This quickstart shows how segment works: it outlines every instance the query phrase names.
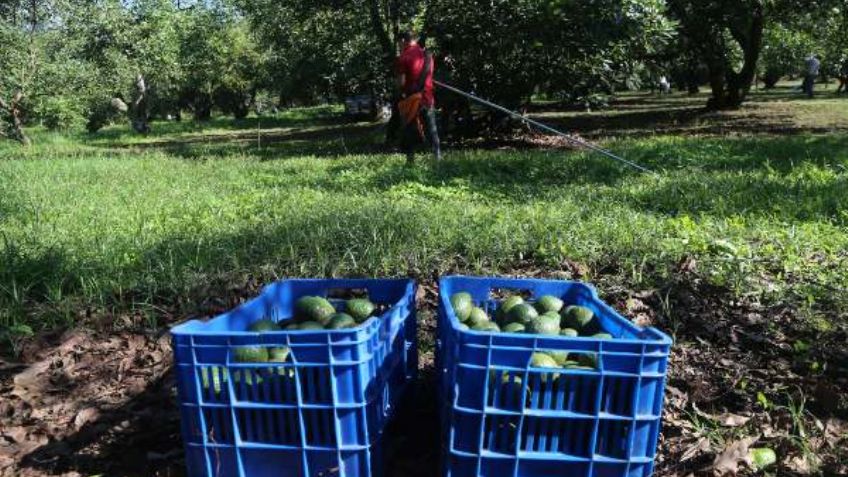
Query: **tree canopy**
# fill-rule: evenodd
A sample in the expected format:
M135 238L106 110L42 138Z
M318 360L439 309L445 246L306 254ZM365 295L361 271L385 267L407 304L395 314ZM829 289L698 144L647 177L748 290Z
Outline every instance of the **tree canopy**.
M270 98L280 107L338 100L357 93L387 99L392 95L391 69L399 31L410 28L420 31L438 60L437 74L463 88L514 107L525 104L535 95L586 105L621 90L639 88L656 82L661 74L684 79L692 92L704 79L712 89L711 107L739 107L758 75L769 88L780 78L799 74L805 56L815 51L822 58L824 74L835 75L845 58L848 33L848 8L835 0L600 0L589 2L571 0L299 0L281 3L274 0L92 0L81 3L67 0L0 1L0 98L4 98L3 134L12 137L16 124L38 124L58 130L86 126L93 131L128 114L141 132L149 119L190 115L197 120L206 120L215 112L244 118L257 105L257 97Z

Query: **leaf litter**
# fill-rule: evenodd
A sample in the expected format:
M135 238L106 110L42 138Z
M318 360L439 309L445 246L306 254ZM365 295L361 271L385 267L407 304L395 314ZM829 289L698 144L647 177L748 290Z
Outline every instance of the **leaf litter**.
M699 283L687 270L695 268L694 262L685 261L680 277L663 289L633 290L621 285L617 278L600 274L598 288L605 291L605 298L634 321L676 331L676 342L670 358L663 427L654 474L660 477L691 475L695 477L754 474L748 450L753 446L775 450L777 475L848 474L848 384L844 326L822 338L798 323L797 310L787 307L769 307L731 297L726 291ZM0 476L80 476L93 475L179 477L185 474L172 367L172 352L167 331L146 332L137 327L118 328L102 326L97 329L78 328L64 333L39 335L24 343L20 358L0 364ZM391 475L423 477L436 474L440 446L433 363L433 342L438 291L433 278L422 280L418 295L422 366L412 409L402 411L394 444L388 451L396 456ZM226 290L224 298L204 300L200 306L211 315L236 305L257 290L250 283L238 290ZM588 272L582 264L566 263L556 277L576 280ZM553 276L553 271L520 266L515 275ZM816 343L799 356L797 341ZM811 372L808 362L826 363L819 372ZM187 314L172 309L165 321ZM791 408L790 403L806 402L803 412ZM419 428L424 430L411 437L402 429ZM415 453L404 452L414 442ZM115 322L102 317L97 323Z

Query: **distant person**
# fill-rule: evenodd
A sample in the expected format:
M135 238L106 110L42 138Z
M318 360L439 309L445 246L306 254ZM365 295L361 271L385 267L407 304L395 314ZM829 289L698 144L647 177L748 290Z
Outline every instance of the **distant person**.
M842 61L839 71L838 77L840 84L837 90L837 94L840 94L844 92L848 92L848 57L844 57Z
M820 61L815 54L811 54L805 61L804 91L808 98L813 98L814 92L815 82L819 74L821 64Z
M414 163L415 146L424 140L424 123L426 122L435 158L438 162L442 158L437 128L434 96L433 73L435 66L432 54L426 51L418 42L418 37L411 31L407 31L401 34L401 53L396 62L396 73L399 87L401 91L401 97L397 104L401 122L401 147L407 158L409 165Z

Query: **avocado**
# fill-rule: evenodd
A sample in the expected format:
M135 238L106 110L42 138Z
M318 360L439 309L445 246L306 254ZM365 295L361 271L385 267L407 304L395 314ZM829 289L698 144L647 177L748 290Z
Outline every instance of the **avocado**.
M561 328L572 328L579 331L582 334L591 334L596 326L596 320L592 311L585 307L572 305L565 308L562 313Z
M579 355L578 359L578 363L582 366L593 370L598 368L598 364L597 355L594 353L587 353Z
M550 312L545 314L532 318L526 326L526 332L530 334L538 334L555 336L560 334L560 316L554 312Z
M528 326L533 319L539 316L537 311L531 305L524 303L513 306L507 314L507 321L511 323L516 322Z
M329 330L334 330L346 328L352 328L357 326L357 323L354 318L350 315L346 313L335 313L330 319L325 328Z
M200 368L202 386L204 390L209 390L210 386L215 394L220 394L224 385L223 383L227 380L228 372L226 368L216 366L204 367L206 366Z
M320 323L315 321L306 321L299 324L299 330L323 330L324 326Z
M473 304L471 295L466 292L459 292L451 295L451 304L457 317L460 322L466 322L468 319L474 306Z
M466 322L469 326L473 328L476 326L481 325L490 321L488 316L485 311L481 308L477 307L473 307Z
M468 325L464 323L460 323L458 326L459 329L463 331L467 331L470 329Z
M328 323L331 316L336 313L335 308L324 297L310 296L304 296L297 300L295 306L296 316L300 322L309 321L315 321L324 325Z
M286 346L282 346L278 347L268 348L268 362L286 362L290 354L290 348Z
M560 331L560 335L562 336L571 337L578 337L579 335L578 331L572 328L565 328Z
M591 336L592 338L608 340L613 338L611 334L603 332L599 333L597 333Z
M515 323L510 323L503 327L503 332L508 333L524 333L526 329L524 325L520 323L514 322Z
M356 298L347 300L345 308L346 312L354 319L356 323L361 323L367 320L373 313L376 307L370 300L362 298Z
M248 331L255 332L278 331L281 329L279 325L271 319L267 318L262 319L254 322L249 326Z
M287 324L283 329L287 331L292 331L300 329L300 325L297 323L289 323L291 324Z
M523 381L521 376L517 375L511 375L508 373L503 373L498 381L495 371L490 371L489 384L497 390L495 391L499 396L499 403L501 406L520 407L522 404L522 399ZM526 388L526 396L529 397L531 390Z
M551 356L545 353L541 352L536 352L531 355L530 366L540 368L559 368L560 366Z
M525 303L522 297L517 295L513 295L508 297L502 301L496 313L496 319L501 325L505 324L508 320L508 313L514 306L519 305Z
M544 295L537 300L535 304L537 311L541 314L548 312L554 312L559 313L562 308L564 304L562 300L552 295Z
M567 363L572 362L568 359L570 354L566 351L548 351L547 353L560 367L564 367Z
M471 329L475 331L488 332L500 332L500 327L496 323L489 321L483 323L476 326L472 326Z
M246 363L259 363L268 361L268 349L263 347L249 346L244 347L238 347L234 348L233 357L235 362Z

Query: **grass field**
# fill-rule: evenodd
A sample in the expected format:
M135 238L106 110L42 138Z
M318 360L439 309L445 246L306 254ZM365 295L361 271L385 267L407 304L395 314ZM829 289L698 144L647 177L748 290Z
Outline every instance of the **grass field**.
M605 158L534 138L451 144L442 164L422 159L413 168L381 146L381 125L345 122L336 106L291 110L274 117L154 124L153 134L139 137L120 124L92 135L31 130L33 147L0 142L0 345L13 364L0 363L0 398L14 444L0 462L22 475L184 475L166 327L189 316L218 312L253 294L262 283L289 276L412 276L422 281L419 339L423 358L416 397L404 407L411 417L398 426L424 430L407 446L413 455L399 458L403 477L435 476L439 450L437 423L432 365L434 278L443 273L503 274L590 280L625 316L653 324L674 335L657 477L708 473L715 458L745 436L763 436L759 444L776 450L780 461L776 475L844 475L848 470L848 347L848 101L828 93L807 102L786 88L758 93L743 110L718 113L703 111L704 96L629 94L619 97L607 111L579 112L540 103L532 114L601 143L657 173L642 174ZM21 392L17 384L34 376L39 386ZM45 436L29 430L53 429Z
M813 314L820 304L829 312L844 313L846 306L848 231L848 138L844 134L723 137L654 136L607 142L613 150L658 172L656 176L638 173L594 154L556 150L452 150L443 163L406 167L400 155L345 153L345 149L365 150L378 141L379 131L341 125L330 108L288 112L257 127L256 120L235 125L223 119L202 127L190 122L157 125L155 134L139 139L118 126L94 136L66 136L35 131L35 146L25 151L10 143L0 145L0 313L3 325L24 322L36 328L72 324L80 302L106 309L155 310L156 304L196 298L213 278L238 281L248 274L267 279L284 276L367 275L427 275L455 270L477 273L510 272L523 263L558 271L566 260L587 265L588 275L615 274L631 288L645 287L665 277L687 255L697 259L702 276L741 295L759 294L770 299L799 298ZM306 134L303 139L285 140L287 135Z

